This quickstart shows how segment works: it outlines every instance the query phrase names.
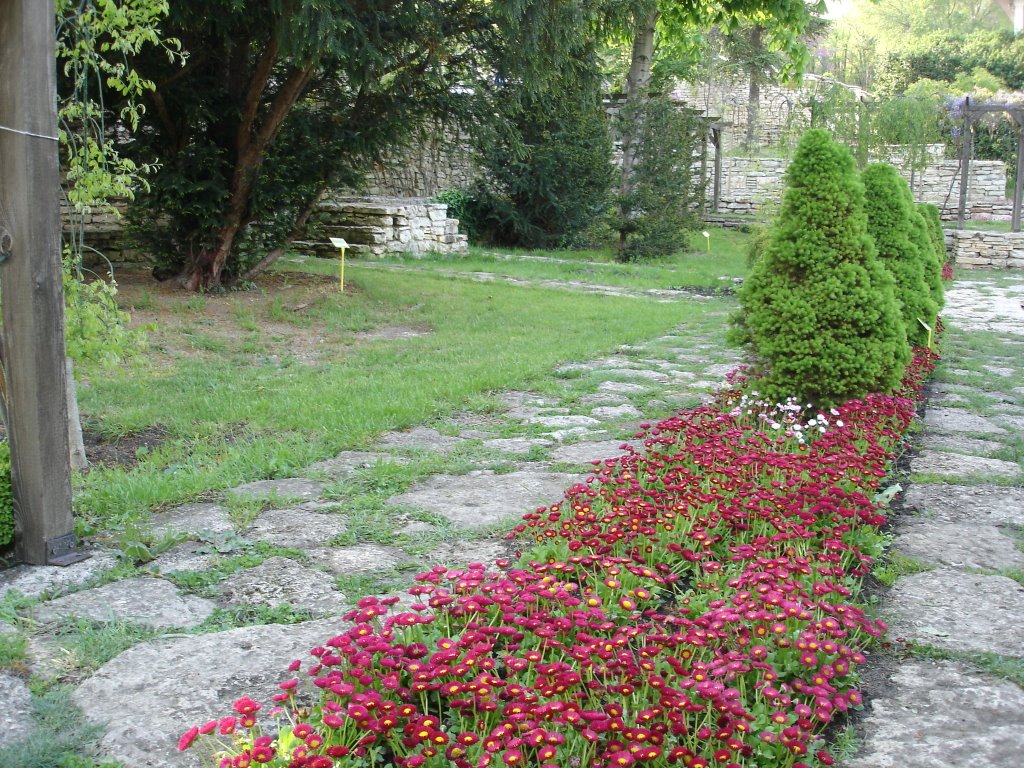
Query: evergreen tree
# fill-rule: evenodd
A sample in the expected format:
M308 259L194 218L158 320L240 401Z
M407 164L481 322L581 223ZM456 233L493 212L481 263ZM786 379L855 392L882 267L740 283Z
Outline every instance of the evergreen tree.
M917 207L924 216L937 261L940 266L940 277L942 267L948 259L945 237L938 207L930 203L918 203Z
M908 184L890 164L876 163L866 167L861 176L865 189L868 230L874 241L879 258L895 280L895 290L910 343L916 345L928 344L928 332L919 321L924 321L930 328L934 326L937 308L925 278L926 260L934 260L932 244L928 241L926 252L922 252L918 243L916 219L919 215L911 202Z
M766 397L781 402L789 396L824 407L873 392L891 391L899 382L910 355L906 332L894 294L894 281L878 259L868 231L863 187L849 151L835 143L825 130L809 130L801 140L787 173L787 184L780 213L764 253L740 292L742 310L732 339L747 343L760 377L755 386Z
M944 246L941 255L937 250L926 216L912 201L911 193L908 188L906 194L912 208L912 241L917 247L922 255L922 261L924 265L924 277L930 291L937 315L944 305L944 287L942 281L942 264L944 260ZM934 318L930 325L934 328Z

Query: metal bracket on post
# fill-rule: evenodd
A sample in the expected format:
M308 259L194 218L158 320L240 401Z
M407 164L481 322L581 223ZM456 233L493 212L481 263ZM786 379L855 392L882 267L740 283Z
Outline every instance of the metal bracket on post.
M10 232L4 227L0 225L0 265L4 262L11 256L13 249L13 238Z
M46 540L47 565L64 567L87 559L92 555L75 549L76 543L74 534L70 533L62 536Z

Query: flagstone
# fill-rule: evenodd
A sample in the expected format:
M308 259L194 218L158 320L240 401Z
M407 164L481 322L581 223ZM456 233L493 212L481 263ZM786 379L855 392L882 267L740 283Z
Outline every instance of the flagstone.
M621 447L625 443L619 439L602 441L584 442L561 446L551 451L551 458L556 461L571 463L588 464L593 461L616 458L628 452Z
M70 617L77 617L100 621L122 621L160 629L176 627L189 629L199 625L213 612L215 605L209 600L181 593L168 581L153 577L139 577L110 583L102 586L73 593L39 605L34 609L33 614L37 621L44 623L60 621Z
M277 546L302 548L324 546L347 529L345 519L339 512L319 511L304 505L298 507L283 509L268 510L260 514L246 531L247 537L270 543Z
M932 429L947 432L963 432L989 434L1006 434L1006 430L987 419L962 409L956 408L938 407L940 408L929 408L926 412L924 420L925 426Z
M890 618L890 637L900 637L950 650L973 652L989 652L1012 656L1024 656L1024 587L1006 576L966 573L950 568L940 568L929 572L912 574L902 577L889 592L886 612Z
M277 683L291 676L285 669L293 659L309 659L308 650L345 630L346 625L335 619L288 625L261 625L208 634L160 639L136 645L105 664L73 693L73 699L88 720L102 726L101 750L108 756L134 768L197 768L201 764L196 751L178 752L178 739L190 726L233 713L231 703L243 694L264 702L277 692Z
M388 500L389 504L415 507L435 512L461 528L476 529L517 520L524 514L539 505L545 505L561 499L565 490L577 479L574 475L533 470L522 470L505 474L497 474L487 469L462 475L436 475L416 484L407 492L393 496Z
M295 499L312 500L319 498L324 486L323 482L302 478L286 478L273 480L265 480L249 483L230 489L228 493L239 497Z
M905 495L905 504L909 507L916 508L922 515L939 520L970 522L991 525L1013 525L1024 527L1024 488L981 484L968 486L947 484L940 485L912 484Z
M285 557L272 557L253 568L237 572L229 576L217 586L224 601L233 606L254 605L273 607L284 605L309 610L316 614L340 615L350 608L346 601L346 596L335 589L333 579L327 574L315 568L301 564Z
M335 575L349 575L388 571L392 570L401 562L408 559L404 553L398 550L373 544L361 544L347 547L310 549L306 551L312 562L325 568Z
M31 598L37 598L44 594L56 595L69 589L78 587L117 564L117 560L111 552L94 551L88 559L64 567L19 565L0 571L0 600L11 592L17 592L23 596Z
M1004 569L1024 569L1024 553L1017 548L1013 539L994 526L963 523L935 522L927 520L904 526L895 540L895 545L902 553L924 562L962 568L998 571Z
M929 450L923 450L920 455L911 460L911 469L913 473L932 474L951 477L961 477L975 475L986 475L1011 478L1019 476L1022 470L1017 463L997 459Z
M844 761L844 768L943 768L965 765L1004 767L1019 765L1024 746L1024 691L1014 683L996 679L948 661L903 662L892 676L890 686L870 701L868 710L860 726L862 747L859 753Z
M164 513L153 515L151 521L151 528L154 535L193 534L204 532L226 532L235 530L227 508L221 505L212 503L191 503L178 506Z
M24 680L7 672L0 671L0 702L4 702L0 709L0 747L12 744L28 736L33 726L31 694Z

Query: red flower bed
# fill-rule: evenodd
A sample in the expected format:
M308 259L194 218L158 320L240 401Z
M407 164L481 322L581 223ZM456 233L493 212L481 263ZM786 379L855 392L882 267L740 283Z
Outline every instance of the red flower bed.
M923 379L934 365L934 355L919 349L897 395L873 395L821 414L792 403L769 407L739 385L714 403L644 428L644 449L596 464L594 474L566 492L564 500L525 516L511 537L533 536L538 544L517 561L455 569L438 567L417 577L405 610L398 610L398 598L365 597L347 617L352 626L292 665L293 678L281 683L264 732L259 703L239 698L235 714L190 730L180 741L183 750L197 740L218 766L264 765L316 768L356 765L475 768L528 765L546 768L624 768L633 764L728 768L831 765L819 734L828 723L862 702L855 682L866 644L885 630L856 603L860 581L883 546L877 529L886 519L874 496L912 417Z

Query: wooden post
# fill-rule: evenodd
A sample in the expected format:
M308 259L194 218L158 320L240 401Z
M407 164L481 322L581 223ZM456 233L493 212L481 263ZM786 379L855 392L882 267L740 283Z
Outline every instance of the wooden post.
M1022 199L1024 199L1024 111L1019 110L1011 113L1017 128L1017 149L1015 186L1012 207L1011 232L1021 232Z
M968 189L968 180L970 169L971 157L973 150L973 125L970 114L970 97L965 97L960 164L960 178L958 212L957 228L962 230L964 226Z
M714 169L712 203L712 211L716 213L719 211L721 192L722 162L723 142L723 129L720 127L712 127L712 139L714 147Z
M79 558L72 552L73 542L65 380L59 202L58 151L56 111L55 15L52 0L0 0L0 240L6 257L0 267L3 323L2 330L3 367L6 379L16 536L16 557L30 564L63 563Z

